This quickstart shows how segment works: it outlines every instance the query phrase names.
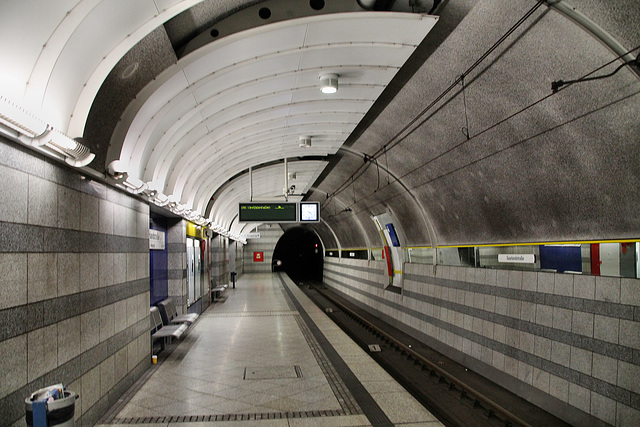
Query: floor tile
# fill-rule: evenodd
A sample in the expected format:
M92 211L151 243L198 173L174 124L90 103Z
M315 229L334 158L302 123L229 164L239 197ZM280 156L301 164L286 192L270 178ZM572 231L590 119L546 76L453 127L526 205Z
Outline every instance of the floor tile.
M210 307L191 328L188 335L160 364L119 413L110 415L117 421L129 417L202 415L212 417L233 414L256 417L266 414L285 417L294 412L314 411L322 416L281 419L224 422L220 421L152 424L159 427L212 427L224 424L236 427L259 427L368 426L369 422L352 401L348 391L337 375L304 321L289 299L290 292L342 357L394 422L425 423L434 418L385 372L293 284L287 292L274 274L241 275L236 289L228 290L224 299ZM257 373L247 379L247 369Z

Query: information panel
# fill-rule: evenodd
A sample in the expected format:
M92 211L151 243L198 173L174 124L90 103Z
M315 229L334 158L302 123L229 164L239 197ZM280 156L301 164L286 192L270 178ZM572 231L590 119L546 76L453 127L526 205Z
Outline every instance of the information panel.
M315 223L320 222L320 217L319 202L299 202L300 209L300 213L299 218L300 222L313 222Z
M239 222L270 222L272 223L297 222L297 208L298 204L294 202L272 203L254 203L239 203Z

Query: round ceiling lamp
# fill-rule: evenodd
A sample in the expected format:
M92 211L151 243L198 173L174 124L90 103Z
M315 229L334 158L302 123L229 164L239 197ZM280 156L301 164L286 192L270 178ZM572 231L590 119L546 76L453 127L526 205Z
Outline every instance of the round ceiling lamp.
M338 89L338 74L324 74L319 77L321 84L321 91L326 94L336 93Z

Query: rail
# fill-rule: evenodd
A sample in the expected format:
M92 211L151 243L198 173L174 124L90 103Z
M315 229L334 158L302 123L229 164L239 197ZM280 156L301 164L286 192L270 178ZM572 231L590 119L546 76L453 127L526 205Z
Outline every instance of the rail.
M475 404L482 404L487 410L489 414L503 419L508 426L511 423L515 423L525 427L534 427L499 404L483 395L483 394L463 382L417 352L391 335L379 328L369 321L353 311L318 287L314 289L317 291L351 317L368 328L374 331L391 345L396 347L417 361L421 363L430 370L432 374L436 373L440 378L445 380L459 389L461 393L465 394L474 400ZM503 417L498 417L499 413Z

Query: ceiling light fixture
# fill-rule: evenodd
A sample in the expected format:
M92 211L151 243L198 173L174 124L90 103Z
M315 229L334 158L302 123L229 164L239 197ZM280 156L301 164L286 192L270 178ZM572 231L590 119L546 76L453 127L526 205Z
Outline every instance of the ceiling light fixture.
M130 176L128 176L121 184L130 192L134 194L140 194L144 191L148 189L148 185L143 181L137 178Z
M299 147L311 147L311 137L309 136L300 136L299 139Z
M321 91L326 94L332 94L337 92L338 88L338 75L331 73L327 74L320 75L319 80L320 78L321 84Z

